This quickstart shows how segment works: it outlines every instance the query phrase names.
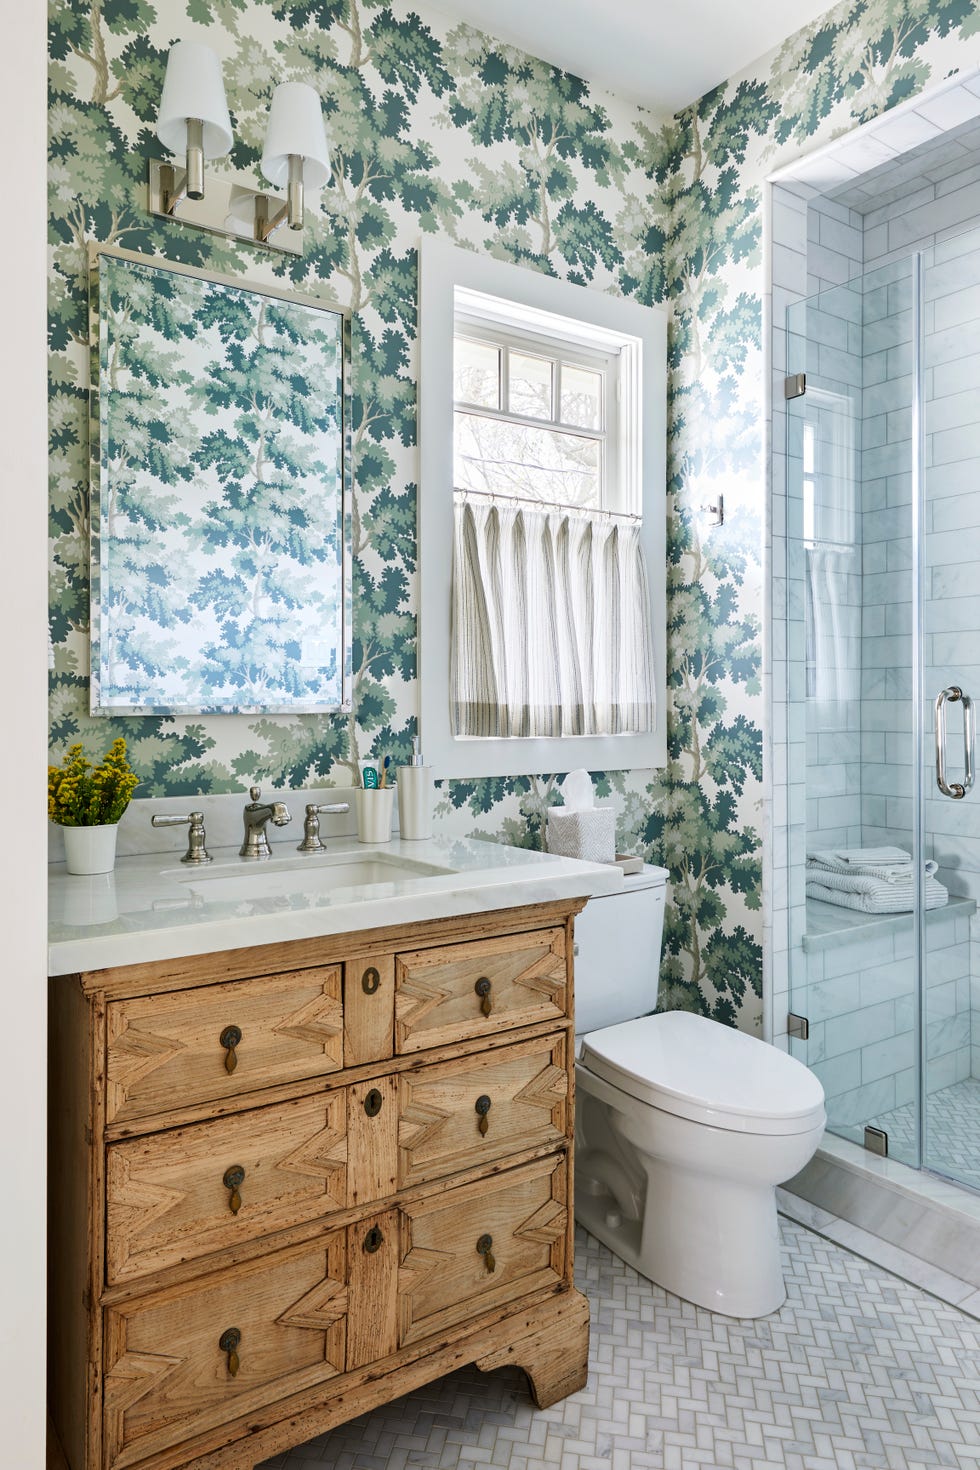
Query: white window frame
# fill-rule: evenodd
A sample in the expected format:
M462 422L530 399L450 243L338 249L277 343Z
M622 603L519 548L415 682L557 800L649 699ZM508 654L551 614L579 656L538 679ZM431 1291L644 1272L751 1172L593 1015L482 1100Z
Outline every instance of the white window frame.
M552 383L554 411L550 418L521 415L503 407L496 409L462 400L454 400L454 411L485 417L489 419L594 439L600 443L601 509L641 512L635 486L627 486L619 472L622 447L621 438L628 433L619 410L622 353L569 342L567 338L552 336L515 326L507 328L469 310L454 311L454 337L500 348L499 394L502 404L509 388L508 350L552 360L559 370ZM589 429L560 419L561 370L564 365L579 367L599 374L602 380L602 423L600 429ZM526 502L532 506L537 502L529 496Z
M439 779L497 777L562 772L579 766L592 770L654 769L666 765L666 356L667 312L566 282L427 237L420 246L420 478L418 499L420 732L424 757ZM559 317L561 341L579 341L586 349L604 341L621 356L618 398L618 477L624 488L624 510L641 516L641 538L649 584L656 676L656 728L651 732L602 736L482 739L454 738L450 724L449 689L453 541L454 435L453 347L457 310L466 313L467 293L479 293L481 318L487 313L486 297L494 298L501 325L555 337Z

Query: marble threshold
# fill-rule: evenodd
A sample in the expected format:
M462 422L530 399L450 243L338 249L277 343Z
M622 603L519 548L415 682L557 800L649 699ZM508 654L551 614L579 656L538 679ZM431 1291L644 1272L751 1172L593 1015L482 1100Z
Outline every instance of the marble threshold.
M971 1282L965 1281L876 1235L837 1216L780 1187L776 1192L778 1213L871 1263L884 1269L946 1303L980 1320L980 1293Z
M967 1311L976 1314L980 1306L980 1194L923 1170L915 1169L891 1159L878 1157L856 1144L827 1133L814 1159L779 1191L780 1205L791 1217ZM954 1294L945 1296L926 1280L907 1273L916 1261ZM832 1225L837 1234L823 1227Z

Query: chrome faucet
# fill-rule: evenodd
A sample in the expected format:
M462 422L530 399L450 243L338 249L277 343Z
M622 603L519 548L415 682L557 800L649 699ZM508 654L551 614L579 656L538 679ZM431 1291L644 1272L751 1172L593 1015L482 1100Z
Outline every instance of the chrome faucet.
M239 856L248 859L255 859L272 856L265 828L270 819L275 826L284 826L291 821L291 815L283 802L264 803L260 801L261 789L254 785L249 792L251 800L243 809L245 837Z

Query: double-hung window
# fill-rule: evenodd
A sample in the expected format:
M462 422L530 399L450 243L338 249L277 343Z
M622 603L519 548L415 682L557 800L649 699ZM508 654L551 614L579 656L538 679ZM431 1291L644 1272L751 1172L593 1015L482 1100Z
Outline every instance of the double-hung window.
M661 313L428 241L423 249L422 314L421 660L423 741L441 775L515 774L588 764L595 770L663 762L663 410L654 395L663 391L663 322Z
M524 330L505 330L477 314L475 301L473 315L463 307L455 312L454 363L454 478L456 491L472 498L483 495L554 509L621 510L622 486L617 473L619 354Z

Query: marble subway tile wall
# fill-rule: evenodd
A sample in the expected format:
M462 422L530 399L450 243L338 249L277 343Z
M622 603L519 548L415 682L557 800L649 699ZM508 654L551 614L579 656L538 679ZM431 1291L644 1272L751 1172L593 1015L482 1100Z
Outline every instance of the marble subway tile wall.
M862 434L862 521L863 565L862 708L863 712L861 817L866 845L893 844L909 850L912 838L912 620L914 601L912 562L912 393L913 277L908 258L865 276L863 327L864 384Z
M906 190L865 215L865 266L886 272L913 251L922 252L926 451L925 494L925 720L931 720L934 694L952 682L980 694L980 590L976 569L980 556L980 368L980 139L973 124L960 131L961 156L943 159L913 191ZM940 864L940 876L952 893L980 898L980 801L976 794L958 803L940 794L932 777L932 751L928 742L925 753L927 853ZM911 742L908 730L911 689L897 669L891 670L891 712L885 728L885 769L866 771L865 824L884 840L893 840L912 813L898 772L911 781ZM865 390L865 432L895 435L911 364L894 344L868 370L880 380ZM945 1029L973 1046L971 1075L980 1077L980 974L962 978L956 1014L943 1014L941 1003L927 996L926 1026ZM884 545L890 572L911 564L908 524L896 526ZM911 606L902 606L897 585L884 611L895 637L911 636ZM949 713L951 777L955 779L962 766L958 754L959 712ZM895 507L910 498L900 471L890 478L889 491ZM973 969L980 957L980 927L974 919ZM868 781L884 786L884 805L868 792Z
M860 474L862 399L861 288L846 285L862 274L861 216L844 205L817 197L807 209L807 296L806 322L808 377L802 450L804 567L806 620L806 820L808 850L860 845L862 596Z
M917 1040L915 1005L915 971L912 916L898 916L876 923L847 923L861 916L844 914L846 928L830 934L810 934L804 942L808 971L811 1032L808 1061L825 1088L830 1129L862 1142L864 1124L914 1101ZM925 1091L931 1095L971 1076L970 985L972 900L964 900L928 914L926 935L927 975L925 991L926 1061ZM889 1149L901 1162L916 1163L914 1158Z
M951 653L947 634L980 653L980 588L966 585L968 559L978 560L980 529L970 493L976 470L971 432L980 421L980 351L974 351L980 318L968 293L980 294L980 249L975 270L962 236L977 215L975 191L980 184L980 130L975 122L960 129L953 143L936 128L936 143L870 176L834 188L830 199L789 183L774 190L773 224L784 258L798 263L792 281L785 270L774 275L774 306L810 298L785 336L787 368L808 370L808 399L789 406L785 459L774 440L774 483L785 498L788 540L784 602L790 635L800 619L806 581L805 528L814 543L815 518L800 492L814 455L802 439L804 418L828 455L834 410L810 388L849 395L856 422L855 528L851 534L860 558L855 578L859 619L856 697L835 728L814 694L812 670L805 666L806 696L790 691L786 727L798 712L806 718L806 836L788 845L790 995L811 1021L811 1041L799 1052L816 1067L827 1091L831 1126L860 1140L864 1125L893 1108L910 1107L914 1094L916 1045L911 918L873 925L860 940L848 931L846 910L828 911L826 943L811 907L794 929L795 882L804 849L843 841L910 843L912 827L912 548L911 543L912 249L929 249L925 317L930 473L950 473L941 504L930 505L927 527L931 559L924 592L931 622L926 654L929 687L951 681L941 661ZM978 949L970 898L928 918L924 1012L927 1095L980 1074L980 981L972 974ZM976 894L965 845L977 836L970 811L936 794L928 799L932 850L953 893ZM824 524L843 509L838 492L829 493L824 460ZM808 659L814 656L812 595L803 644ZM843 673L853 672L853 652L837 639ZM933 235L919 241L911 219L930 220ZM847 330L830 318L851 313ZM917 134L932 125L914 116ZM929 790L931 746L924 752ZM806 217L805 246L799 229L801 211ZM775 321L774 354L783 343ZM854 602L838 597L850 618Z

